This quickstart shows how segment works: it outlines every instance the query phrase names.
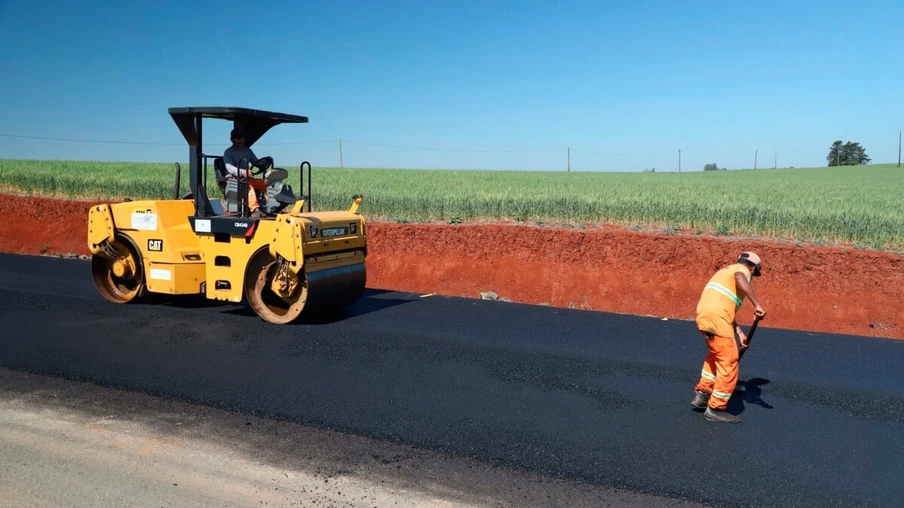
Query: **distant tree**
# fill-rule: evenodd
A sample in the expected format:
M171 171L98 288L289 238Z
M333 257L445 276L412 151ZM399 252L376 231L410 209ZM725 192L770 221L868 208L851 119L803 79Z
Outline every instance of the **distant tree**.
M719 169L716 163L709 163L711 164L706 164L704 167L704 171L715 171L719 170Z
M869 164L870 158L859 142L850 142L842 143L842 140L836 140L831 146L827 156L828 166L843 166L862 165Z

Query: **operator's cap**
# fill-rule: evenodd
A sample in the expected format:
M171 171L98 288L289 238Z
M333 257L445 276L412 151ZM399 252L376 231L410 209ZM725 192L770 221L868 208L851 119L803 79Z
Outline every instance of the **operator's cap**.
M747 251L740 254L738 261L746 260L750 262L755 265L752 272L753 276L761 276L761 259L755 252Z

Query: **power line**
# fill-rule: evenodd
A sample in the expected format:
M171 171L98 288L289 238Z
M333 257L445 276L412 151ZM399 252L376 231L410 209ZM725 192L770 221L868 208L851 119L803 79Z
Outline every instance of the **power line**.
M108 140L83 139L40 136L18 135L0 133L0 137L42 140L70 142L85 143L116 144L142 145L151 146L184 146L186 143L166 142L136 141ZM317 141L300 141L290 142L260 143L258 146L313 144L334 143L336 140L321 140Z
M84 139L62 138L39 136L16 135L6 134L0 134L3 137L25 139L32 139L70 142L89 143L116 144L150 145L161 146L161 145L170 146L176 146L181 145L180 143L162 142L123 141L103 140Z
M311 144L324 144L328 143L331 144L336 143L337 140L319 140L315 141L306 141L284 142L264 142L254 145L257 146L283 146L288 145Z
M567 147L561 148L510 150L493 150L461 149L418 147L377 143L344 139L329 139L327 140L276 142L261 142L255 146L283 146L313 144L328 144L339 143L341 153L341 144L346 143L404 150L412 150L461 153L524 153L559 152L567 151L570 159L570 151L601 156L618 157L649 157L667 155L675 152L670 151L628 154L619 154L572 148ZM80 143L112 144L154 146L184 146L185 142L168 142L116 140L86 139L12 134L0 133L0 137L23 139Z
M572 151L577 152L598 155L602 156L619 157L647 157L669 155L673 154L675 152L673 150L661 152L649 153L621 154L608 153L571 148Z
M344 143L348 143L389 148L413 150L451 152L486 153L522 153L545 152L557 152L564 151L564 148L550 149L516 150L478 150L456 149L431 148L391 145L342 139Z
M135 141L109 140L83 139L6 134L0 133L1 137L55 141L85 143L118 144L157 146L181 146L185 143L167 142ZM495 153L553 152L560 151L564 149L511 150L476 150L429 148L391 145L359 141L354 141L343 139L345 143L400 149L433 151L454 152ZM330 140L260 143L256 146L265 146L311 144L335 143L339 140Z

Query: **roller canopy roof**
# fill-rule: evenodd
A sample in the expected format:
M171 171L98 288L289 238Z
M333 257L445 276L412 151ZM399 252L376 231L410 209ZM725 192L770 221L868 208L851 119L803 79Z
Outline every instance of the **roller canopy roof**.
M242 129L246 136L246 147L252 145L274 126L283 123L308 123L308 118L304 116L246 108L234 107L171 107L168 111L189 145L198 146L199 138L195 123L195 117L219 119L233 121L235 127Z

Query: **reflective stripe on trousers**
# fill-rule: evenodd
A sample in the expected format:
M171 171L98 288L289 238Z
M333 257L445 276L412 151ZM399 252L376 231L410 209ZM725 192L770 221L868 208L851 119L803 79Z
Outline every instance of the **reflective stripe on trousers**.
M734 337L723 337L701 332L706 340L709 352L704 361L700 378L695 390L704 391L711 394L708 405L713 409L724 410L737 384L738 378L738 348Z

